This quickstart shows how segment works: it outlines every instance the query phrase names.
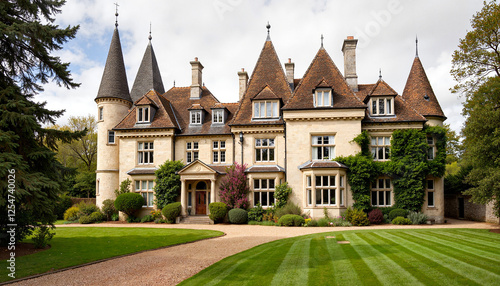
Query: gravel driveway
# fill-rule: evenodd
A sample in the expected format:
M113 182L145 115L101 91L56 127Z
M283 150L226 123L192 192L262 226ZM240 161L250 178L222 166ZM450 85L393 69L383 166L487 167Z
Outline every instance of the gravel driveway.
M190 277L219 260L266 242L284 238L316 233L347 230L353 230L358 227L311 228L303 227L282 227L247 225L191 225L127 224L115 224L101 223L93 227L142 227L203 229L218 230L224 232L225 236L167 248L139 253L86 266L59 272L15 283L19 285L125 285L174 285ZM448 220L447 224L427 226L395 226L391 225L360 227L366 229L413 228L479 228L483 229L500 228L500 226L486 223L454 220ZM68 225L72 227L81 225Z

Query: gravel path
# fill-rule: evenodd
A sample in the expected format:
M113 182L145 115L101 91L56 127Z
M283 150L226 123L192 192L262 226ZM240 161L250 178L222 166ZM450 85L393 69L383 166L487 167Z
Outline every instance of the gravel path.
M73 269L18 282L16 285L141 285L174 285L190 277L219 260L266 242L284 238L316 233L347 230L353 230L357 227L314 228L300 227L296 228L290 227L286 228L282 227L246 225L186 225L132 224L115 224L101 223L93 227L142 227L206 229L224 231L225 236L157 250L145 252L125 257L109 260L91 265ZM362 227L362 229L430 228L476 228L485 229L500 228L500 226L487 223L453 220L448 220L447 224L427 226L399 226L389 225ZM67 225L72 227L81 225Z

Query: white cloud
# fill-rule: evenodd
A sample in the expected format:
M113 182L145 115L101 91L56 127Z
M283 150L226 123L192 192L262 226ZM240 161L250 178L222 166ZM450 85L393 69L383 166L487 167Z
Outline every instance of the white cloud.
M419 53L432 85L453 128L458 131L462 121L460 100L447 90L455 84L449 74L451 54L457 47L458 39L465 36L466 30L470 29L469 18L482 7L481 1L433 1L429 0L414 2L393 0L381 1L264 1L235 0L185 1L143 1L121 0L119 4L119 28L129 83L131 87L148 41L149 26L152 22L153 44L166 90L172 87L174 79L177 86L189 86L191 77L189 61L197 56L205 67L203 77L207 87L223 102L235 102L238 98L238 72L242 67L251 74L266 38L266 21L271 23L271 38L282 63L291 58L295 63L297 79L302 77L320 46L320 35L324 34L324 45L339 69L343 72L343 56L340 50L345 37L361 31L374 30L365 46L359 45L357 56L357 69L360 83L374 83L378 78L379 67L385 79L397 92L402 93L415 53L415 34L419 36ZM63 60L72 62L75 80L83 84L79 89L68 91L63 88L46 87L46 92L38 97L48 100L48 105L66 109L73 115L84 115L95 112L94 100L98 89L115 22L115 1L86 0L82 1L68 1L56 21L62 26L80 24L80 29L76 39L64 46L67 50L60 53ZM373 28L374 23L380 26L377 30Z

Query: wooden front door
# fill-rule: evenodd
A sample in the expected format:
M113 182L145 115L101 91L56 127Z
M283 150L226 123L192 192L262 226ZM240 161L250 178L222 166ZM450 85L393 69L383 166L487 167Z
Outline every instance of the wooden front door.
M206 206L207 200L206 202L207 196L205 191L197 191L196 194L196 214L199 215L206 215Z

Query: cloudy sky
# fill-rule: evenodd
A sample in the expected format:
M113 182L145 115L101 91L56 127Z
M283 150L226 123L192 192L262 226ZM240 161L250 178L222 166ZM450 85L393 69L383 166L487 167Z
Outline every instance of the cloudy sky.
M81 87L74 90L67 90L52 84L46 85L44 92L36 97L40 101L47 101L49 109L66 109L65 115L58 120L58 124L65 124L69 116L96 114L94 99L98 90L115 22L115 1L119 3L119 29L128 79L128 84L131 88L148 41L150 22L152 29L152 41L166 90L170 89L175 81L176 86L190 86L191 70L189 62L197 56L204 66L203 77L205 84L221 102L236 102L238 98L238 79L237 72L243 68L251 74L267 35L266 25L269 20L271 27L271 38L282 63L291 58L295 65L295 78L301 78L320 47L320 37L324 34L324 46L338 67L343 72L342 42L345 38L352 35L359 39L357 51L357 71L359 83L374 83L378 78L380 68L384 80L401 95L415 55L415 37L418 36L419 55L435 92L452 128L459 131L463 123L461 97L448 91L455 83L449 73L451 66L451 55L470 27L470 19L482 6L482 0L412 1L393 0L367 1L331 1L213 0L143 1L121 0L69 0L55 22L61 26L80 25L80 29L75 39L66 44L58 54L65 61L71 62L70 68L76 82L81 82Z

